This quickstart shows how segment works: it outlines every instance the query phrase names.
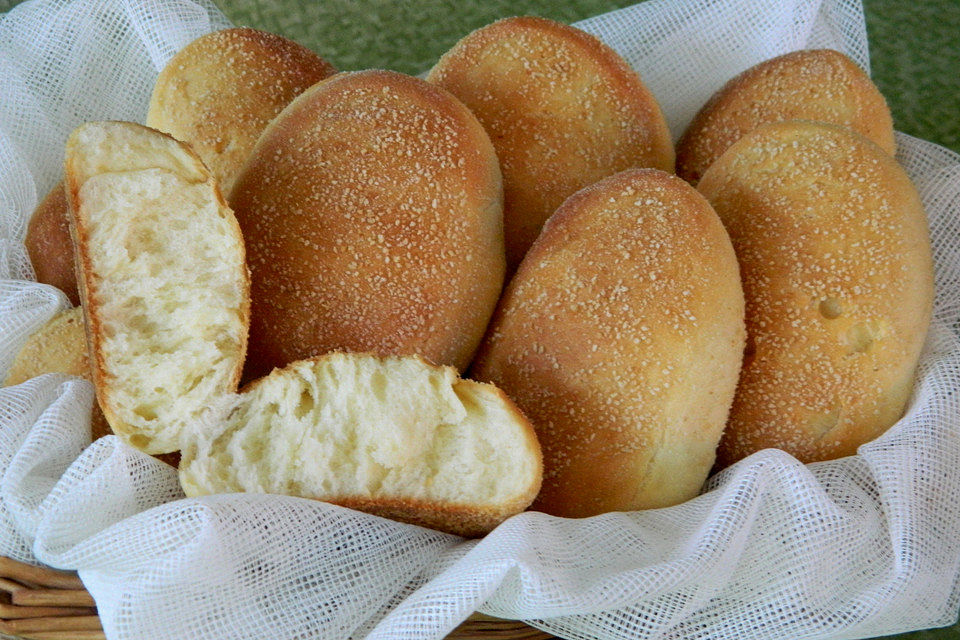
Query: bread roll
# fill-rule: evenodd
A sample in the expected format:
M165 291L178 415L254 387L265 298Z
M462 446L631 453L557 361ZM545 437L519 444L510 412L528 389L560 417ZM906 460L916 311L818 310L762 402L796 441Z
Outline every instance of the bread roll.
M802 119L827 122L852 128L872 140L892 156L895 150L895 140L891 114L882 95L866 74L848 57L836 51L824 49L798 51L765 61L745 71L731 80L708 101L691 123L677 145L677 174L695 185L709 166L731 145L748 132L765 123Z
M89 380L91 376L88 355L86 346L82 310L79 306L60 312L32 334L17 354L3 384L10 387L45 373L61 373L84 378Z
M12 386L46 373L61 373L78 377L93 382L85 334L82 310L79 306L58 313L30 336L16 356L4 382L4 386ZM91 413L91 439L95 440L113 433L98 404L94 401ZM179 453L169 453L156 456L160 460L175 467L179 464Z
M621 172L573 195L551 217L506 290L472 372L478 379L493 382L509 395L534 424L544 455L544 483L533 508L559 516L582 517L606 512L670 506L696 496L709 473L734 392L744 344L743 298L733 248L715 212L693 188L674 176L650 169Z
M266 125L294 98L316 82L334 73L334 68L325 60L306 48L281 36L248 28L232 28L204 35L190 43L172 58L157 77L145 123L190 144L219 182L224 193L228 194L239 171Z
M470 362L499 296L504 271L501 180L496 156L484 131L468 109L444 91L415 78L384 70L337 75L302 94L267 128L237 182L230 199L245 236L253 282L253 311L246 379L259 376L287 363L338 349L398 355L419 354L436 363L463 368Z
M367 354L333 353L292 364L250 384L213 429L202 428L186 438L179 478L187 496L240 491L289 494L321 500L462 535L481 535L530 504L540 485L542 470L540 451L530 424L504 394L493 386L457 378L454 368L431 366L418 357L377 358Z
M451 92L471 109L489 133L502 166L505 197L504 219L508 268L512 272L536 238L545 220L575 191L619 171L634 167L651 167L673 171L674 153L669 131L656 100L637 75L617 53L584 31L541 18L521 17L502 20L466 36L437 62L427 79Z
M806 463L854 454L858 446L877 437L901 417L911 391L915 369L932 312L933 285L930 243L924 213L917 192L902 169L884 150L849 129L813 122L793 121L762 126L735 143L704 175L699 187L724 221L738 255L746 294L748 346L737 395L718 455L718 464L723 467L765 447L782 448Z
M79 297L74 266L74 251L68 225L68 208L62 180L52 189L36 208L29 222L25 241L25 245L38 282L51 285L63 291L73 305L79 305Z
M92 373L99 403L115 434L148 453L163 453L179 449L179 434L184 424L196 421L213 399L235 390L244 357L249 311L249 278L244 263L244 249L238 226L209 171L189 147L160 132L133 123L97 122L79 126L67 140L65 171L88 341L93 359Z
M329 63L301 45L280 36L248 28L233 28L204 35L189 44L170 60L158 76L145 123L191 145L219 182L224 193L228 193L240 169L265 126L294 98L311 85L333 73L334 69ZM25 242L38 281L61 289L75 306L80 304L74 268L73 244L70 239L66 195L61 181L48 194L38 206L30 221Z

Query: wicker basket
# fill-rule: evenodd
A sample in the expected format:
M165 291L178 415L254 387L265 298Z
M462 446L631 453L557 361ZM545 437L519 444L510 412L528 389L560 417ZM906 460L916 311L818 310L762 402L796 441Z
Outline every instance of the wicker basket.
M0 633L30 640L106 640L93 599L75 574L35 567L0 556ZM517 621L503 620L475 613L448 636L448 640L545 640L553 637Z

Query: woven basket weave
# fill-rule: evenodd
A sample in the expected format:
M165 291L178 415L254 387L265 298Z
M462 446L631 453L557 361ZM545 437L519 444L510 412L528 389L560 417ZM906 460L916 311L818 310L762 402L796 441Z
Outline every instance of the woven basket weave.
M278 32L307 44L344 69L384 67L415 73L428 69L439 54L468 31L503 16L529 12L569 22L631 4L636 0L488 0L482 3L454 3L442 0L422 0L417 3L392 3L385 0L333 0L302 3L297 0L216 0L234 22ZM889 99L898 129L960 151L960 120L955 112L960 90L960 48L955 44L960 28L960 8L955 0L903 3L896 0L865 0L875 79ZM447 637L468 640L499 638L552 638L521 623L474 615ZM62 587L13 580L0 576L10 591L18 586L27 591L46 592L40 599L52 596L54 604L65 593L71 602L82 601L82 586L65 578ZM98 626L53 636L39 632L25 632L18 637L83 640L104 637ZM901 640L960 640L960 625L953 628L898 636ZM32 604L34 620L52 617L81 618L96 616L95 607L76 607L70 615L46 616L43 608L50 605ZM0 633L12 619L12 595L0 585ZM395 11L417 14L406 19L386 16ZM18 0L0 0L0 12L14 5ZM340 20L324 19L337 14Z
M106 640L93 599L75 574L34 567L0 556L0 633L27 640ZM516 621L502 620L479 614L475 614L448 635L448 640L543 640L554 637Z

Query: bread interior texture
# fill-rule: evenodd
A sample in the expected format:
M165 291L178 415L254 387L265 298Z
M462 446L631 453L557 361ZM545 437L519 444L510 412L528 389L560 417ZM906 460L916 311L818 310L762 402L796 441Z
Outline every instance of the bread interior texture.
M83 173L88 176L79 187L80 214L86 226L92 289L94 323L99 343L99 361L107 409L123 424L114 426L131 444L152 453L178 449L181 426L196 420L212 399L235 388L237 366L242 360L245 340L244 307L243 249L232 218L207 177L192 172L175 154L132 135L125 141L114 135L103 139L103 149L86 139Z
M518 511L533 499L540 482L540 453L527 422L494 386L459 379L451 367L433 367L416 358L378 358L339 353L295 363L256 382L241 398L216 433L185 449L180 479L188 496L221 491L250 491L289 494L335 501L356 498L388 498L497 508L522 502Z

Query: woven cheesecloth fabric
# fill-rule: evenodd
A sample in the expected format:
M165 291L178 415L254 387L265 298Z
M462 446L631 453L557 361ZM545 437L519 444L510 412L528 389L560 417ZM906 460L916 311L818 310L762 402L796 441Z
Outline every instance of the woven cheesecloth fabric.
M937 296L935 314L908 412L889 432L848 459L805 466L781 451L764 450L713 478L701 497L670 509L566 520L529 512L511 519L481 541L470 541L312 501L281 496L229 495L184 500L173 469L109 437L90 443L89 414L94 392L88 382L52 373L0 391L0 555L77 570L97 602L107 636L114 639L267 638L441 638L474 610L523 621L566 638L858 638L949 624L957 615L960 541L960 156L929 143L900 134L897 158L916 182L927 209L935 252ZM29 334L69 303L62 293L34 282L22 242L30 212L61 175L64 138L81 121L107 119L143 121L156 73L179 48L203 33L229 26L211 2L143 0L29 1L0 18L0 377ZM706 99L731 76L760 61L797 48L834 47L869 68L866 34L860 3L847 0L655 0L577 24L610 44L637 69L662 106L676 136Z

